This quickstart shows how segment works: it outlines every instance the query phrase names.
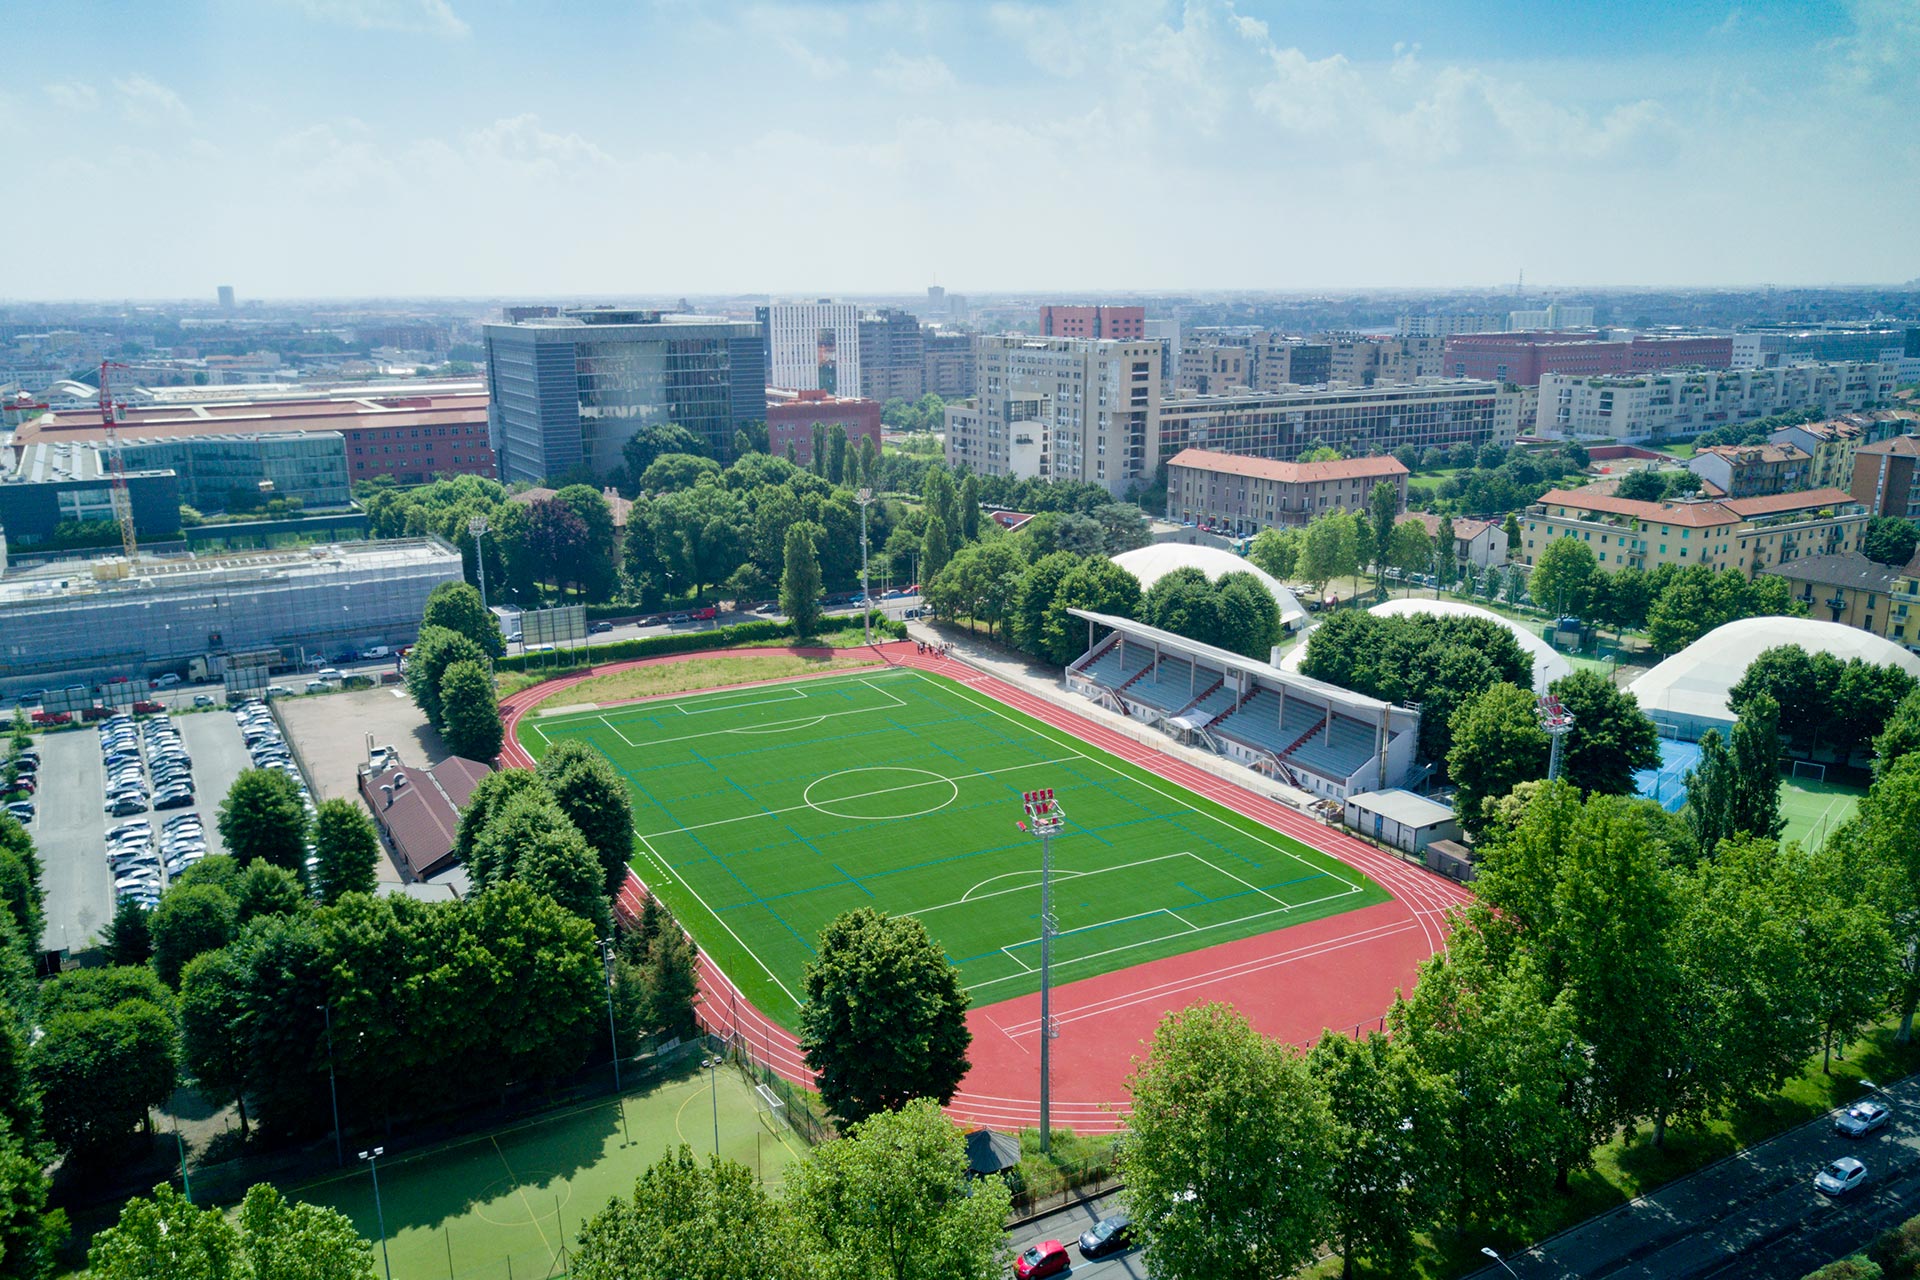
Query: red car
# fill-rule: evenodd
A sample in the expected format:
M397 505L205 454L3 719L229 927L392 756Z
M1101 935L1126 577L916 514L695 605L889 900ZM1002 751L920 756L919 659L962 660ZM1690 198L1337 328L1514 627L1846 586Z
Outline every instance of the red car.
M1049 1240L1032 1246L1017 1257L1014 1264L1014 1274L1022 1280L1028 1280L1060 1274L1069 1270L1070 1262L1064 1243L1057 1240Z

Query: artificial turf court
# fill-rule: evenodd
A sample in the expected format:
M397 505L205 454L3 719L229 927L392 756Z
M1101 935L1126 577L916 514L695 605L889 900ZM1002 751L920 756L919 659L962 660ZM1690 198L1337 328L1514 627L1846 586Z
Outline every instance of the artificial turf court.
M376 1212L371 1180L364 1166L288 1191L294 1198L339 1209L368 1240L377 1240L382 1213L395 1280L534 1280L566 1274L561 1247L575 1248L582 1225L611 1198L631 1194L635 1179L667 1150L685 1142L701 1160L712 1151L716 1115L722 1156L758 1170L775 1187L805 1146L783 1123L764 1119L759 1100L735 1069L725 1065L709 1076L695 1051L659 1084L624 1098L625 1124L611 1099L429 1150L386 1158L379 1164L380 1212Z
M1068 818L1054 842L1055 980L1069 982L1387 901L1387 893L1355 868L941 676L895 668L522 719L519 740L537 758L552 742L578 738L605 755L629 783L639 837L636 868L755 1005L788 1027L797 1013L801 972L821 928L841 912L863 906L919 917L958 965L976 1006L1018 997L1038 988L1039 842L1016 828L1022 791L1052 786Z

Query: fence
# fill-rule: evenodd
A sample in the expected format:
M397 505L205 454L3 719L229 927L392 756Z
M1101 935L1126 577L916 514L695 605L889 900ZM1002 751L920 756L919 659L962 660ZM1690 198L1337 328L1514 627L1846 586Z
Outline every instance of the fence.
M837 1136L833 1124L816 1096L782 1077L758 1060L743 1032L735 1030L708 1037L735 1066L749 1085L768 1089L783 1102L782 1113L790 1127L812 1147Z
M792 638L791 623L758 620L701 630L582 645L561 650L506 655L496 661L496 669L509 671L540 670L563 661L576 667L585 658L595 664L734 646L742 644ZM905 624L886 618L879 610L870 613L874 634L881 640L905 638ZM859 628L859 615L826 619L834 632Z

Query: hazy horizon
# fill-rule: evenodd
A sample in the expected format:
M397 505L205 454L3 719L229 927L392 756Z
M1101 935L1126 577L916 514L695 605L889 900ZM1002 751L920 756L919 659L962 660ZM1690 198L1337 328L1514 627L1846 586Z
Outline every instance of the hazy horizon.
M931 282L968 294L1263 294L1503 291L1524 271L1531 290L1897 287L1920 276L1920 149L1903 106L1920 82L1920 7L1893 0L1800 3L1437 4L1412 14L1378 0L1013 3L591 3L534 12L501 0L184 0L180 5L43 7L13 24L25 47L87 50L89 57L0 87L0 134L24 193L0 210L10 260L0 288L11 301L180 301L232 283L242 298L282 300L920 295Z

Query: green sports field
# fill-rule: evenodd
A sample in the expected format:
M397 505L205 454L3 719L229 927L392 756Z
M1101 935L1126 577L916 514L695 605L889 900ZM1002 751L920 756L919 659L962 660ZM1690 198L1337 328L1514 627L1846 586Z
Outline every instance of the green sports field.
M956 963L977 1006L1037 990L1039 841L1017 829L1023 791L1052 787L1068 819L1054 843L1055 979L1070 981L1384 901L1381 888L1341 862L1109 755L944 677L913 670L887 670L539 717L521 722L520 740L535 757L562 738L583 740L605 755L630 785L638 835L637 870L764 1013L792 1026L804 967L821 927L843 911L865 906L919 917Z

